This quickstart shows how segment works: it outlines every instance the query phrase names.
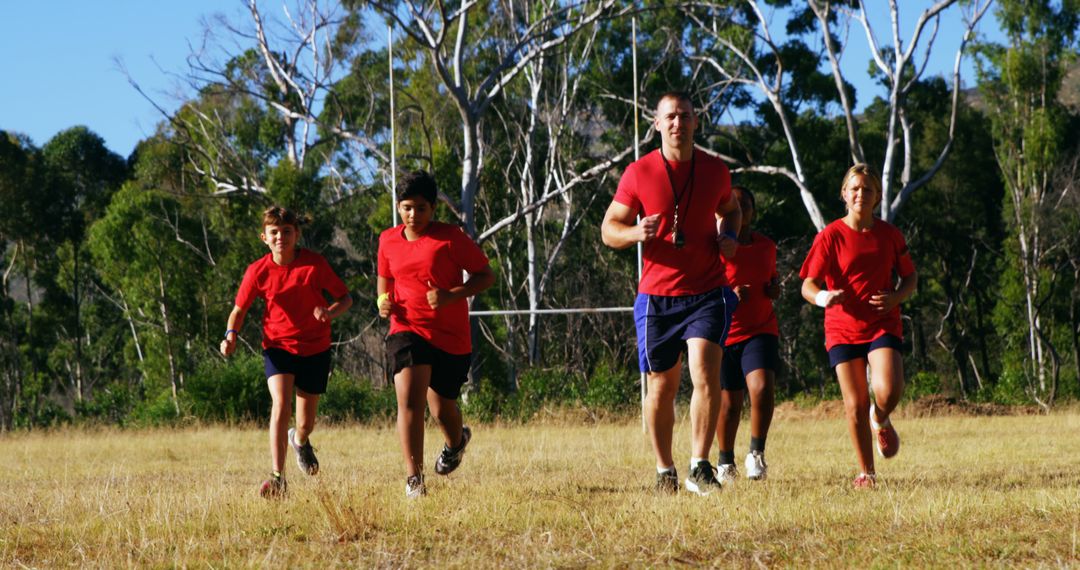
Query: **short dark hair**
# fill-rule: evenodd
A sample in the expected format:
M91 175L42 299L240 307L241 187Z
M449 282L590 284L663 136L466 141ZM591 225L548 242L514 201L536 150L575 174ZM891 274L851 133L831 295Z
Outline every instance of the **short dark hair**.
M280 226L291 225L298 230L303 222L303 218L292 211L279 205L273 205L265 210L263 214L262 226L265 230L265 226L273 225Z
M661 102L666 99L673 99L677 101L683 101L690 104L691 108L694 108L694 104L688 92L680 90L672 90L662 94L657 98L655 108L658 108Z
M737 189L749 198L752 207L756 210L756 200L753 193L749 189L744 186L738 185L737 184L732 186L732 191Z
M418 170L407 173L399 180L396 195L398 201L420 197L426 200L433 206L437 203L438 192L436 182L431 174L422 170Z

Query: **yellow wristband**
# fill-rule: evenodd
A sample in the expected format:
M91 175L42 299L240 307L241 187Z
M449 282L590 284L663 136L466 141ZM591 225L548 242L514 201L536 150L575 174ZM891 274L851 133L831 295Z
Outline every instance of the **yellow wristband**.
M390 294L386 293L381 293L383 294L378 295L376 303L377 307L381 308L382 303L383 301L388 299Z

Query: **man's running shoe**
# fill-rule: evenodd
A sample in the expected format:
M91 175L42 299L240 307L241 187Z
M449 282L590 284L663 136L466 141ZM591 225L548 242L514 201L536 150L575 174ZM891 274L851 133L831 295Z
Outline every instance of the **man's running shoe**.
M422 474L416 474L418 475L409 476L406 481L405 490L406 497L410 499L414 499L422 497L427 494L424 478Z
M745 465L747 478L751 480L765 480L767 476L767 466L763 453L759 451L752 451L746 456Z
M442 475L447 475L454 471L460 464L462 460L467 446L471 439L471 429L467 426L462 427L462 436L461 441L457 447L451 448L444 444L443 449L435 463L435 473Z
M707 495L721 489L721 484L717 479L714 469L707 459L699 462L693 468L690 475L684 482L687 490L700 495Z
M876 408L872 401L870 411L870 423L875 435L875 443L878 453L884 458L892 458L897 454L900 446L900 440L898 434L891 423L891 418L887 418L882 424L878 424L875 418Z
M259 493L261 497L269 499L282 498L286 494L287 488L287 483L281 473L274 472L271 477L263 482L260 487Z
M657 473L656 482L656 492L664 494L677 494L679 490L679 478L676 470L673 466L671 469Z
M290 428L288 432L288 440L296 455L297 463L301 471L309 475L316 475L319 470L319 464L310 441L309 441L302 446L297 443L295 428Z
M856 489L871 489L875 487L876 482L876 478L875 474L860 473L853 481L853 487Z
M734 464L720 464L717 469L717 480L723 485L733 484L738 475L737 466Z

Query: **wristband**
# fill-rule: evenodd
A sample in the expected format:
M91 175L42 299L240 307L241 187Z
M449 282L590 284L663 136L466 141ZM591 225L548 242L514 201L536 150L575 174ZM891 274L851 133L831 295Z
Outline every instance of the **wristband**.
M238 337L238 331L234 329L228 329L225 333L224 337L226 341L228 338L229 333L235 333Z
M817 306L825 308L830 298L830 291L826 290L821 290L816 294L814 298L814 302Z
M381 305L383 301L389 299L389 293L385 293L385 292L378 295L376 303L377 307L381 309Z

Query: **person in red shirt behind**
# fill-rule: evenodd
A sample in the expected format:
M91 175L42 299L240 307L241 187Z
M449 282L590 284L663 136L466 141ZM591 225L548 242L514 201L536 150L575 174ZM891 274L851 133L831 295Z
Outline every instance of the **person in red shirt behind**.
M446 476L458 467L471 437L471 428L464 426L457 400L469 371L472 353L468 299L491 286L496 278L483 251L458 227L432 220L437 198L436 182L429 173L417 171L406 175L399 183L397 207L403 223L382 232L379 239L377 288L379 315L390 318L390 328L386 343L393 370L398 407L397 427L407 472L406 497L415 498L426 494L422 465L424 441L425 402L437 420L445 438L445 444L435 464L436 473Z
M891 458L899 451L900 439L889 418L903 394L904 379L901 355L902 329L899 305L914 293L917 283L917 274L902 234L895 226L873 216L882 198L881 179L867 164L857 164L848 170L843 181L841 195L847 209L846 216L831 223L817 235L800 272L803 279L802 294L807 301L825 309L825 338L831 366L835 369L843 397L849 430L861 471L852 484L857 488L872 488L876 482L872 439L883 457ZM867 364L871 368L872 401L867 386Z
M748 390L751 408L750 427L750 450L745 460L746 474L750 480L764 480L767 476L767 466L764 456L766 439L773 415L775 376L779 366L778 325L772 302L781 295L776 266L777 245L763 234L751 230L751 224L756 214L756 205L752 192L736 185L732 190L739 202L742 217L736 253L726 264L726 276L738 299L738 305L732 317L721 367L721 401L717 432L719 447L718 477L722 483L734 480L738 471L734 463L734 446L744 398Z
M283 473L287 441L294 449L300 470L314 476L320 468L309 438L314 428L319 398L325 392L331 368L331 336L330 321L346 312L353 305L348 289L321 255L296 246L300 236L299 222L295 213L279 206L273 206L264 212L261 238L271 252L249 266L242 280L220 349L226 358L235 351L238 332L254 299L263 298L266 304L263 320L263 343L264 367L273 403L269 429L273 476L261 484L260 494L267 498L284 496L287 486ZM296 429L288 429L292 413L291 404L294 388L296 401ZM329 293L334 302L328 304L323 292Z

